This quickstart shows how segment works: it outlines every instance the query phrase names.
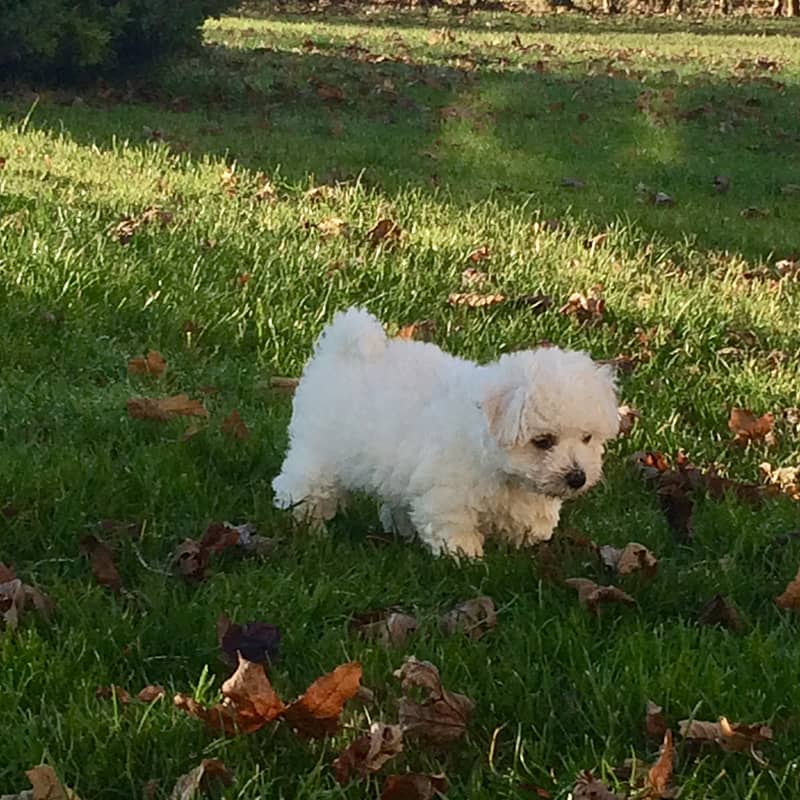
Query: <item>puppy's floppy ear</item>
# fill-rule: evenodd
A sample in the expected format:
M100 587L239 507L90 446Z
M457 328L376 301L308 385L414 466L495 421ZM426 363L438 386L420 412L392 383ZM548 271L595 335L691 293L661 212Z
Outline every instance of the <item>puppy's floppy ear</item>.
M481 406L487 418L489 431L501 446L511 446L519 442L522 437L522 424L527 394L524 388L516 386L506 386L493 388L482 402Z

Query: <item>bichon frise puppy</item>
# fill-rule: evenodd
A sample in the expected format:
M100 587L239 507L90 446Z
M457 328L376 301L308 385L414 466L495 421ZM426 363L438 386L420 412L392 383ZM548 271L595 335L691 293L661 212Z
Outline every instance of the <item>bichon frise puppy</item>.
M551 538L563 500L581 494L600 479L604 444L618 433L618 409L612 368L595 364L587 354L552 347L509 354L490 364L480 365L445 353L434 344L387 338L379 321L364 310L353 308L338 314L320 336L294 395L289 448L279 476L272 482L277 508L292 508L297 519L320 526L333 517L350 491L363 491L382 500L381 520L385 528L409 537L416 533L434 553L481 557L486 535L494 534L518 546Z

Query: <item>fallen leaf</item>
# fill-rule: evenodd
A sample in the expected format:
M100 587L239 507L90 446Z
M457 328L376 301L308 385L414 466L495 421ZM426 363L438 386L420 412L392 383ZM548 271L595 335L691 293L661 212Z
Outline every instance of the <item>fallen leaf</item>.
M474 640L480 639L483 635L496 626L497 619L495 605L492 599L486 595L463 602L440 617L440 628L445 635L452 635L458 632L462 632Z
M740 216L745 219L757 219L767 217L770 215L769 209L754 207L750 206L745 208L740 211Z
M367 233L367 238L370 244L375 247L382 243L392 244L400 240L403 232L399 225L391 219L383 218L378 220L372 228Z
M111 686L99 687L95 690L95 697L98 699L106 699L106 700L114 698L119 705L128 705L131 701L131 696L124 688L112 684Z
M250 662L259 663L274 663L278 658L281 635L279 629L274 625L258 621L253 621L240 624L234 623L224 614L220 614L217 621L217 634L219 645L223 653L224 660L232 666L236 664L240 655Z
M451 293L448 297L448 304L455 306L464 306L472 308L477 308L493 306L502 303L506 300L505 296L501 294L460 293Z
M623 405L618 408L619 424L619 436L627 436L631 431L636 423L641 417L641 411L627 405Z
M243 421L238 411L235 408L222 423L221 428L223 434L232 438L242 441L246 440L250 435L250 431Z
M725 717L720 717L719 722L707 722L692 720L684 720L679 723L680 735L687 739L701 741L713 741L726 750L733 752L747 752L753 750L760 743L773 740L773 730L767 726L759 724L749 725L742 723L729 723Z
M26 771L26 775L32 786L30 794L30 800L80 800L75 792L61 783L52 767L45 765L40 765Z
M577 292L571 294L564 305L559 309L559 313L572 317L582 324L598 324L603 321L606 305L603 295L602 286L596 285L590 288L588 294Z
M162 376L166 370L167 364L161 354L154 350L150 350L145 357L137 357L129 360L127 369L129 374L150 375L148 376L158 377Z
M167 691L161 685L148 685L141 690L136 696L137 700L143 703L150 704L164 697Z
M484 283L488 278L488 274L474 267L468 267L461 273L462 286L467 287L473 286L477 287Z
M751 441L763 440L770 444L775 443L772 434L774 418L770 412L758 417L750 410L735 407L731 409L728 427L735 434L734 442L738 444L745 444Z
M782 594L775 598L775 603L781 608L788 610L800 610L800 568L797 574L793 580L788 585Z
M407 340L427 341L431 341L436 331L437 325L435 320L428 319L416 322L400 327L396 338Z
M229 787L233 781L233 777L220 759L204 759L199 766L179 778L174 787L169 800L196 800L199 795L208 793L215 788L214 784L221 784Z
M335 238L343 235L347 233L349 227L347 221L339 217L328 217L317 223L316 227L322 238Z
M226 167L220 175L220 182L225 193L230 197L234 197L237 191L238 177L236 173L236 162Z
M731 179L727 176L723 175L718 175L714 177L713 184L714 188L717 193L722 194L726 193L730 188L731 183Z
M124 218L111 229L110 233L111 237L115 239L121 244L127 244L141 228L154 222L160 223L162 227L169 225L173 219L173 214L157 206L152 206L145 209L139 216L129 216Z
M443 688L437 668L429 662L417 660L415 656L410 656L394 674L401 682L401 687L404 693L416 688L424 690L428 695L423 703L418 703L405 696L400 700L399 709L400 722L404 733L423 738L435 743L446 743L461 738L464 734L474 703L464 695L453 693Z
M401 727L397 725L388 725L375 721L370 728L370 733L357 738L333 761L333 769L337 782L343 785L350 781L354 774L362 777L378 771L393 757L403 751L403 739Z
M438 795L442 795L447 791L448 783L444 775L430 775L418 773L406 773L401 775L393 775L387 776L382 788L380 800L432 800Z
M667 205L669 206L674 205L675 201L673 197L668 194L664 192L658 191L653 197L653 203L656 205Z
M602 603L613 602L619 602L629 606L636 606L636 601L631 596L614 586L602 586L588 579L578 578L571 578L564 581L567 585L575 589L578 593L579 602L584 605L591 614L595 616L599 614L598 606Z
M199 400L191 400L185 393L169 397L156 399L152 398L132 398L127 401L127 409L129 416L135 419L154 421L167 421L179 416L191 416L208 417L208 412Z
M350 629L367 639L374 640L384 647L397 646L403 646L408 636L417 630L417 621L415 617L404 613L394 608L387 608L364 612L354 615L350 623Z
M310 738L320 738L335 734L339 727L339 718L345 703L355 695L359 687L362 671L360 662L349 662L339 666L330 673L314 681L304 694L285 709L282 716L300 735Z
M578 178L572 177L566 177L561 179L561 186L566 188L581 189L585 187L586 185L584 181Z
M181 543L176 550L174 557L174 561L178 571L183 577L193 580L204 580L206 576L207 572L209 557L209 553L201 548L200 543L193 539L188 538Z
M34 608L47 618L52 610L53 604L49 597L39 590L24 583L16 575L12 568L0 563L0 620L2 624L1 628L12 630L17 628L22 614L30 608Z
M491 254L488 245L484 244L474 250L469 254L468 258L472 263L476 264L491 258Z
M278 193L271 181L265 176L260 174L256 177L260 180L260 185L254 194L254 198L259 201L273 204L278 201Z
M631 542L621 549L608 545L599 547L599 554L603 562L620 575L627 575L637 571L642 571L650 577L655 576L658 568L658 561L648 549L639 543Z
M674 762L674 749L672 731L668 729L664 735L663 742L658 759L648 772L646 779L646 787L659 798L671 793L670 785Z
M299 378L274 376L270 378L269 386L271 390L293 395L299 383Z
M596 250L605 243L609 236L608 232L601 232L583 241L583 245L584 249L594 252Z
M648 736L655 739L662 739L668 730L668 726L663 715L663 708L648 699L646 708L645 729Z
M194 717L202 721L209 727L230 736L253 733L268 723L282 716L286 708L270 684L262 665L249 662L240 655L238 668L230 678L224 682L221 688L223 702L207 709L189 696L181 694L174 696L174 705Z
M104 586L115 593L120 593L122 588L121 578L114 562L114 554L110 547L91 534L81 538L80 545L81 554L89 558L93 574L98 584Z
M720 594L716 594L703 606L698 615L698 622L703 625L713 626L720 625L734 632L742 632L744 629L744 624L736 607Z
M573 800L620 800L619 796L609 790L607 786L593 776L591 771L585 771L577 776L576 782L573 789L572 796Z
M342 87L320 82L316 87L316 92L317 96L324 100L340 102L345 99L345 93Z

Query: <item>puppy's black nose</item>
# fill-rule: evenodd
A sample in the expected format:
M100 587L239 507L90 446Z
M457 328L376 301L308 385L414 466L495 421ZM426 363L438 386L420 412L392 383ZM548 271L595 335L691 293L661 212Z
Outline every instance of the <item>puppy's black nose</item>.
M574 469L566 474L565 479L568 486L573 489L579 489L586 483L586 476L584 471L580 469Z

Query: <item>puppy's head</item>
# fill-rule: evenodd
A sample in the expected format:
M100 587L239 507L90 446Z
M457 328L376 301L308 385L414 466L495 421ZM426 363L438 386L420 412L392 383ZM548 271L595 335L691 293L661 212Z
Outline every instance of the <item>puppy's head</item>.
M502 470L534 492L555 497L567 497L582 493L597 482L601 475L604 443L618 434L618 408L613 369L594 363L586 353L550 348L505 355L492 369L493 377L481 405L487 420L489 433L500 447Z

